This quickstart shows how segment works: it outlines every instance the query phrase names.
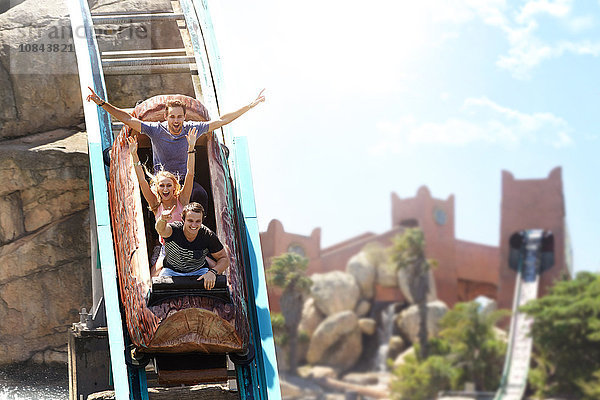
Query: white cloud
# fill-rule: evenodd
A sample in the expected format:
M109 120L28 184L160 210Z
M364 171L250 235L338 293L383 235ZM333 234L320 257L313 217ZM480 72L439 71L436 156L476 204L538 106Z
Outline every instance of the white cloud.
M460 117L451 118L443 122L421 122L410 116L404 116L394 122L386 121L381 122L375 125L382 138L370 150L372 154L397 153L410 146L426 144L457 146L464 146L476 143L485 143L496 144L508 147L517 146L523 143L539 143L559 148L571 145L573 141L570 135L571 130L567 122L561 118L547 112L524 113L498 104L483 96L482 98L468 98L463 104Z
M500 55L496 64L501 68L510 71L516 78L527 79L535 68L543 62L547 60L560 57L567 53L578 55L590 55L596 57L600 55L600 40L574 40L570 36L593 28L595 23L592 15L573 16L573 0L530 0L517 9L511 8L502 0L463 0L452 2L452 6L438 6L443 11L449 7L457 10L449 13L447 17L441 17L439 21L454 24L458 26L477 18L487 25L498 28L504 33L509 45L507 54ZM561 39L551 40L541 33L542 27L546 31L551 27L553 34L563 35ZM457 33L450 31L449 36Z
M595 25L595 19L591 16L586 16L574 17L568 20L567 20L565 24L570 31L577 34L590 29Z
M582 42L561 41L553 45L546 44L534 38L526 38L526 40L516 42L510 50L508 55L499 57L496 65L511 71L515 77L524 79L529 77L531 70L545 60L553 58L558 58L562 56L566 53L577 55L588 55L596 57L600 56L600 42L580 41Z
M516 20L519 23L526 23L533 20L540 14L546 14L558 18L562 18L566 16L571 12L572 6L572 0L557 0L553 1L545 0L534 0L526 3L521 9L519 14L517 15Z

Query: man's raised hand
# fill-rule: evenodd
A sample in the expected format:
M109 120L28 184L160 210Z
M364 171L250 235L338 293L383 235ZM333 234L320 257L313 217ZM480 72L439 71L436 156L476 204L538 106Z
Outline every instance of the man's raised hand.
M249 106L252 108L259 104L260 102L264 102L265 101L265 97L263 94L265 90L266 89L262 89L255 100L252 102L251 102Z
M88 88L91 92L92 93L88 95L86 99L88 101L92 101L97 105L105 101L99 97L92 88L88 86Z
M171 215L174 210L176 206L175 205L168 210L163 210L160 219L166 222L170 221L172 219L172 215Z

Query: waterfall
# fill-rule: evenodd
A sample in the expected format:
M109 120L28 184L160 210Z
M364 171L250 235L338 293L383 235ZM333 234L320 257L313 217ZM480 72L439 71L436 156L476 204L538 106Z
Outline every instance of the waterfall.
M381 322L377 330L379 344L380 344L375 358L374 367L374 371L383 372L387 371L387 357L389 346L389 341L392 336L395 318L395 312L396 304L392 303L385 308L381 313L380 318Z

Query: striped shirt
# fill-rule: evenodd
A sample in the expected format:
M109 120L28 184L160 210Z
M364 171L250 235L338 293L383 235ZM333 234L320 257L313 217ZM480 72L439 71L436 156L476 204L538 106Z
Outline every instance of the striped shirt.
M165 238L165 250L166 254L164 262L164 266L178 272L185 273L193 272L207 265L206 256L210 253L215 253L223 249L223 247L216 234L204 225L201 226L196 237L192 242L188 241L183 232L183 222L175 222L169 224L173 233L167 238Z

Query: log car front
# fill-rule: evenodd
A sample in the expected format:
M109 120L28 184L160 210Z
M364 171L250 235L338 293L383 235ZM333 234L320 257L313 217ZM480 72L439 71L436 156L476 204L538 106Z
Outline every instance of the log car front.
M248 350L249 330L243 280L244 276L238 244L235 222L234 197L227 160L227 149L216 140L213 134L201 136L196 147L196 179L208 191L209 203L205 224L216 232L223 245L228 248L230 266L219 282L221 288L208 293L199 288L195 279L173 279L176 284L171 284L171 279L151 279L149 255L156 239L153 215L146 207L141 195L129 152L126 137L132 133L128 127L124 127L113 144L111 154L109 192L112 224L115 246L121 300L126 320L127 331L137 352L153 354L170 353L243 353ZM186 120L208 120L208 112L198 100L182 95L169 95L150 98L134 108L133 116L145 121L164 121L165 102L174 98L182 100L186 106ZM142 162L150 155L146 164L152 165L148 138L140 134L138 151Z

